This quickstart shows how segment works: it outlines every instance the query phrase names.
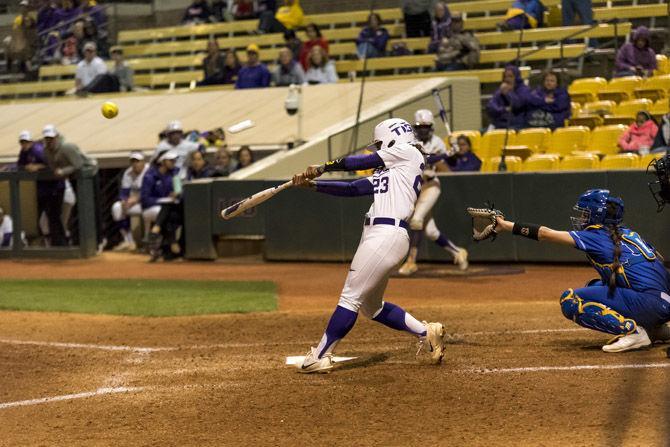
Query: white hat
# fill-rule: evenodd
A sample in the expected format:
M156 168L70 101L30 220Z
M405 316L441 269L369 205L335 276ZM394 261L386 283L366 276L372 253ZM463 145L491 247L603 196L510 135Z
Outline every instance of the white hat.
M416 138L413 127L405 120L397 118L391 118L383 121L376 126L374 130L374 136L373 138L375 143L381 143L379 149L387 149L399 143L412 143L416 142Z
M163 155L162 154L158 160L159 163L164 161L167 160L173 160L177 159L179 155L178 154L177 152L172 150L167 150Z
M19 137L19 141L33 141L30 131L26 130L24 130L20 132Z
M165 131L167 133L178 132L182 132L183 130L182 124L179 120L176 120L169 122Z
M44 137L53 137L51 138L58 136L58 131L54 125L52 124L47 124L43 129L42 133Z
M21 0L19 4L21 6L29 6L29 1L27 0Z
M434 125L434 118L433 114L430 110L426 109L421 109L416 112L414 117L415 119L415 125L419 126L422 125Z
M142 152L138 151L132 151L129 156L129 159L141 161L145 159L144 155Z

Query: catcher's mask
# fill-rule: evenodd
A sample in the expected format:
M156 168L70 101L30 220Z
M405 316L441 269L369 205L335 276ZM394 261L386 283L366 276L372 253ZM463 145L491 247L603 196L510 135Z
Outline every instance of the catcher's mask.
M582 230L591 225L618 225L622 222L624 213L624 203L622 199L610 195L610 191L605 189L595 189L587 191L581 195L573 208L573 214L570 219L575 230Z
M647 168L647 174L655 174L657 178L657 181L648 182L649 189L653 197L657 204L657 212L661 212L663 209L666 203L670 203L670 153L659 159L653 159L649 164Z

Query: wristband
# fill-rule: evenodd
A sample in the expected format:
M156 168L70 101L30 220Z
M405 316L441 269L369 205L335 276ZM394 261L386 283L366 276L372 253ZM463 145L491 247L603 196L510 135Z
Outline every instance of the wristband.
M539 233L540 225L536 224L528 223L523 223L515 222L513 226L512 234L521 236L538 241L539 239Z

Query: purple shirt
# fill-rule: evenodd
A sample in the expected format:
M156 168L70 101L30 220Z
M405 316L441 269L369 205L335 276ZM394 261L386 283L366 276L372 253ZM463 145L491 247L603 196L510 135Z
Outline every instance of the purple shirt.
M29 164L42 164L46 166L47 163L42 143L35 142L30 149L25 151L21 150L18 157L17 166L18 170L25 170L25 166ZM52 190L53 188L60 189L65 189L65 184L63 180L42 180L37 182L37 190L38 194Z

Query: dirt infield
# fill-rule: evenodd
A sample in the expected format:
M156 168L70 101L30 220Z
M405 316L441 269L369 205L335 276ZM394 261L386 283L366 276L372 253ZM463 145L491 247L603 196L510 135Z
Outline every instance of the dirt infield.
M142 318L0 311L0 445L438 445L528 445L563 446L665 445L670 437L670 362L663 347L623 354L605 354L599 349L607 337L581 329L561 316L557 298L566 287L579 286L594 275L589 267L525 266L526 272L518 275L390 280L387 299L410 309L418 318L444 321L452 335L445 363L439 368L416 362L412 338L361 318L337 352L359 358L327 376L303 376L282 365L286 356L304 354L310 344L317 343L349 268L343 264L304 264L239 262L147 264L143 257L108 255L91 261L41 262L0 262L0 294L2 278L136 278L272 280L278 284L281 311L274 313L165 318Z

